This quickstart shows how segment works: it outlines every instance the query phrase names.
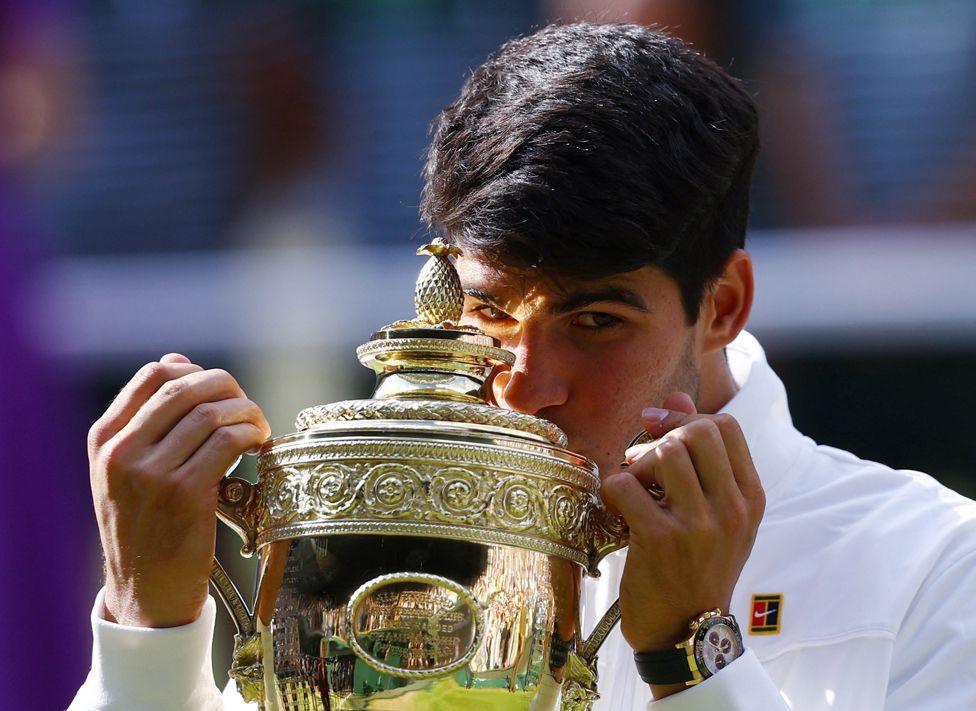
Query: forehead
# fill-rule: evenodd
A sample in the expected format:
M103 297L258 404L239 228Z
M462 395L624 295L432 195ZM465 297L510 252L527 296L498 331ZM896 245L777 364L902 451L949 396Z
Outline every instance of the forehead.
M487 259L473 256L462 256L455 262L464 292L474 291L490 295L496 299L524 303L547 303L564 299L578 293L632 293L648 304L678 295L676 283L656 266L646 266L636 270L595 278L564 277L539 272L509 270Z
M551 285L546 284L546 280L526 272L507 270L492 262L481 258L470 256L461 256L456 260L455 264L462 286L466 290L471 289L488 290L497 295L505 292L507 296L513 296L515 291L521 298L527 298L540 292L551 290Z

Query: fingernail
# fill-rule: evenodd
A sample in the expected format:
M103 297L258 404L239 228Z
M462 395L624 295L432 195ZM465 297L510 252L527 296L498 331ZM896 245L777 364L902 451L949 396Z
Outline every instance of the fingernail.
M670 410L658 408L650 407L642 410L642 418L649 423L656 424L663 422L670 412Z

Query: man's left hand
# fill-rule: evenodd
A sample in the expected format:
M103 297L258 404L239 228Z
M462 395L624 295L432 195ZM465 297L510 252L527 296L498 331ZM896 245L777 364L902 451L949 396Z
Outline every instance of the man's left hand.
M656 440L627 450L628 467L604 480L601 491L607 504L622 515L630 529L629 548L620 588L621 628L626 640L635 651L666 650L689 636L689 622L705 611L718 607L727 614L734 586L751 551L765 505L765 496L742 431L734 418L726 414L710 415L698 414L690 398L681 392L666 398L663 409L649 408L644 411L644 427ZM655 499L648 490L652 483L664 491L663 500Z

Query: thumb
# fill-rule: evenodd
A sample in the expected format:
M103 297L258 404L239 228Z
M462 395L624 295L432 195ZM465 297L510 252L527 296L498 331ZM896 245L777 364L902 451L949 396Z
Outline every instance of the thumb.
M694 402L690 396L683 392L675 392L668 396L664 401L662 407L669 410L680 412L687 414L697 414L697 409Z
M178 353L170 353L161 357L159 363L191 363L190 359L183 355Z
M691 417L698 414L693 400L688 394L681 392L674 392L665 399L661 408L646 408L642 413L643 425L648 434L654 437L660 437L669 431L681 425Z

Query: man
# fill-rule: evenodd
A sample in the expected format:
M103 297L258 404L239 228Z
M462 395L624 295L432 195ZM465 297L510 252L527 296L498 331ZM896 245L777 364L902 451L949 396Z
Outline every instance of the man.
M757 150L757 115L751 98L726 73L673 38L635 25L552 26L507 44L475 72L437 122L427 165L422 211L428 223L466 251L458 266L466 294L464 321L478 325L517 355L515 367L494 382L500 404L550 419L567 431L571 447L595 459L603 473L602 496L630 524L630 547L608 558L604 578L587 584L585 628L619 593L622 621L600 653L601 710L654 709L948 709L976 707L976 677L967 671L976 651L976 506L921 474L897 471L815 444L792 428L784 391L754 339L742 332L754 294L751 261L743 248L751 173ZM239 454L258 446L270 433L264 417L230 375L171 354L143 368L90 431L92 486L106 560L106 584L94 607L94 668L73 709L236 708L242 703L231 688L221 698L208 673L214 606L207 596L217 482ZM733 627L692 660L675 647L691 637L690 623L712 624L711 610L740 619L742 640ZM655 438L652 443L625 449L641 430Z

